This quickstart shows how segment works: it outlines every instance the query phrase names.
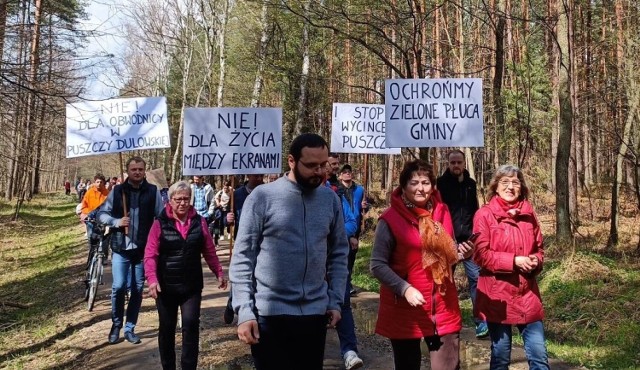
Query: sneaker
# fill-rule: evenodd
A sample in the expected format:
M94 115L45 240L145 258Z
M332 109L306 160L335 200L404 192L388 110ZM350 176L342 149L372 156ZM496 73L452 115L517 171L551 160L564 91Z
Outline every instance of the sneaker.
M476 334L476 338L480 339L483 338L487 337L489 333L488 327L486 323L487 322L482 322L476 326L476 331L475 329Z
M120 327L113 325L112 325L108 338L109 345L110 344L114 344L118 342L120 334Z
M128 331L124 333L124 338L129 342L133 344L137 344L141 343L141 339L133 332L132 331Z
M355 351L347 351L344 356L344 361L346 370L349 370L361 368L363 365L363 361L358 355Z
M356 297L358 293L356 289L354 288L352 288L349 293L351 297Z

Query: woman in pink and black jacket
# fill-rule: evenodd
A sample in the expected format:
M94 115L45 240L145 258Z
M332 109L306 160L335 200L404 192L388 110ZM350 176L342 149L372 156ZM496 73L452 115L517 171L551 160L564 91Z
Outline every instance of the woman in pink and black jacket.
M168 191L169 202L151 227L146 245L144 259L144 267L149 286L149 293L156 301L159 319L159 329L158 340L161 362L163 370L176 369L175 340L178 307L180 307L182 323L182 346L181 369L196 369L198 360L200 312L203 284L203 273L201 262L202 256L211 270L219 280L219 288L226 289L227 282L223 275L222 267L216 254L215 246L208 229L206 220L198 214L190 203L191 189L187 182L181 181L172 185Z
M497 169L489 185L489 202L476 213L474 219L474 232L478 232L479 236L476 240L475 262L481 267L478 283L475 310L476 317L487 321L491 343L491 370L508 369L510 362L513 324L517 327L522 335L530 369L549 369L542 321L544 316L540 293L536 279L542 268L544 257L542 235L538 221L532 206L528 201L529 190L521 170L516 166L504 165Z

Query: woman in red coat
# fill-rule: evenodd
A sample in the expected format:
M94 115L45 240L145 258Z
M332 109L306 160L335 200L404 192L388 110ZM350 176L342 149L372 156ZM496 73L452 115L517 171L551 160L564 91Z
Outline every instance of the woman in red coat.
M424 339L429 349L432 370L459 369L459 333L461 329L461 316L451 266L472 254L474 244L468 243L457 245L452 238L453 232L452 222L447 206L441 200L438 192L435 188L436 178L431 166L424 161L416 160L405 164L400 176L400 186L392 193L390 206L381 216L377 226L371 261L371 272L381 282L380 303L376 328L377 333L390 339L393 350L395 370L419 370L421 363L420 341Z
M522 173L518 167L510 165L502 165L496 172L489 185L489 202L478 211L474 218L474 231L480 234L476 241L475 261L481 268L478 282L475 312L476 317L487 321L491 343L491 369L509 369L512 335L512 325L516 325L522 335L530 369L549 369L542 322L543 316L543 308L536 278L542 269L544 256L542 238L540 227L532 206L527 200L529 191Z

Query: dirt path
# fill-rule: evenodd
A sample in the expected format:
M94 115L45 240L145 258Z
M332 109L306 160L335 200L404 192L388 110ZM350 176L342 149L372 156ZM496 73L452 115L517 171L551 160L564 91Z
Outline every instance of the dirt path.
M87 312L84 305L78 305L79 309L72 314L75 322L82 323L73 333L56 343L55 347L64 348L74 347L78 357L56 368L73 369L128 369L133 370L161 368L157 345L157 316L153 298L144 298L136 332L142 339L142 344L134 345L122 340L114 345L107 344L107 337L111 324L109 299L111 279L111 271L108 267L105 273L105 285L101 286L98 301L92 313ZM222 320L223 311L227 300L227 291L218 290L214 276L207 270L205 274L201 321L201 348L198 368L224 370L243 370L252 368L249 347L239 342L236 335L235 326L225 325ZM356 318L360 354L365 362L365 369L374 370L388 370L393 368L391 350L387 340L373 334L377 309L378 294L369 292L363 292L353 299L354 314ZM488 369L489 344L488 340L476 340L472 328L463 328L461 344L462 369ZM325 356L325 369L345 369L340 355L337 335L333 329L328 332ZM522 348L514 348L512 355L513 360L511 369L528 369ZM229 254L228 243L224 241L218 253L227 271ZM553 359L550 366L554 369L577 369ZM430 368L425 361L424 369ZM177 344L182 339L178 335Z

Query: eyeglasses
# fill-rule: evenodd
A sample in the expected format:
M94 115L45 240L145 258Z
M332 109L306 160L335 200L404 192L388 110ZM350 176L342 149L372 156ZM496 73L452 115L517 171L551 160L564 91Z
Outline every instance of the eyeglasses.
M171 200L178 204L186 204L190 202L190 198L172 198Z
M313 164L308 164L300 160L298 160L298 163L302 164L306 168L315 172L322 170L324 171L328 164L328 162L326 162L319 164L311 163Z
M509 185L514 186L512 187L517 188L521 187L521 182L517 180L511 180L513 181L505 180L501 180L500 179L499 184L504 187L509 187Z

